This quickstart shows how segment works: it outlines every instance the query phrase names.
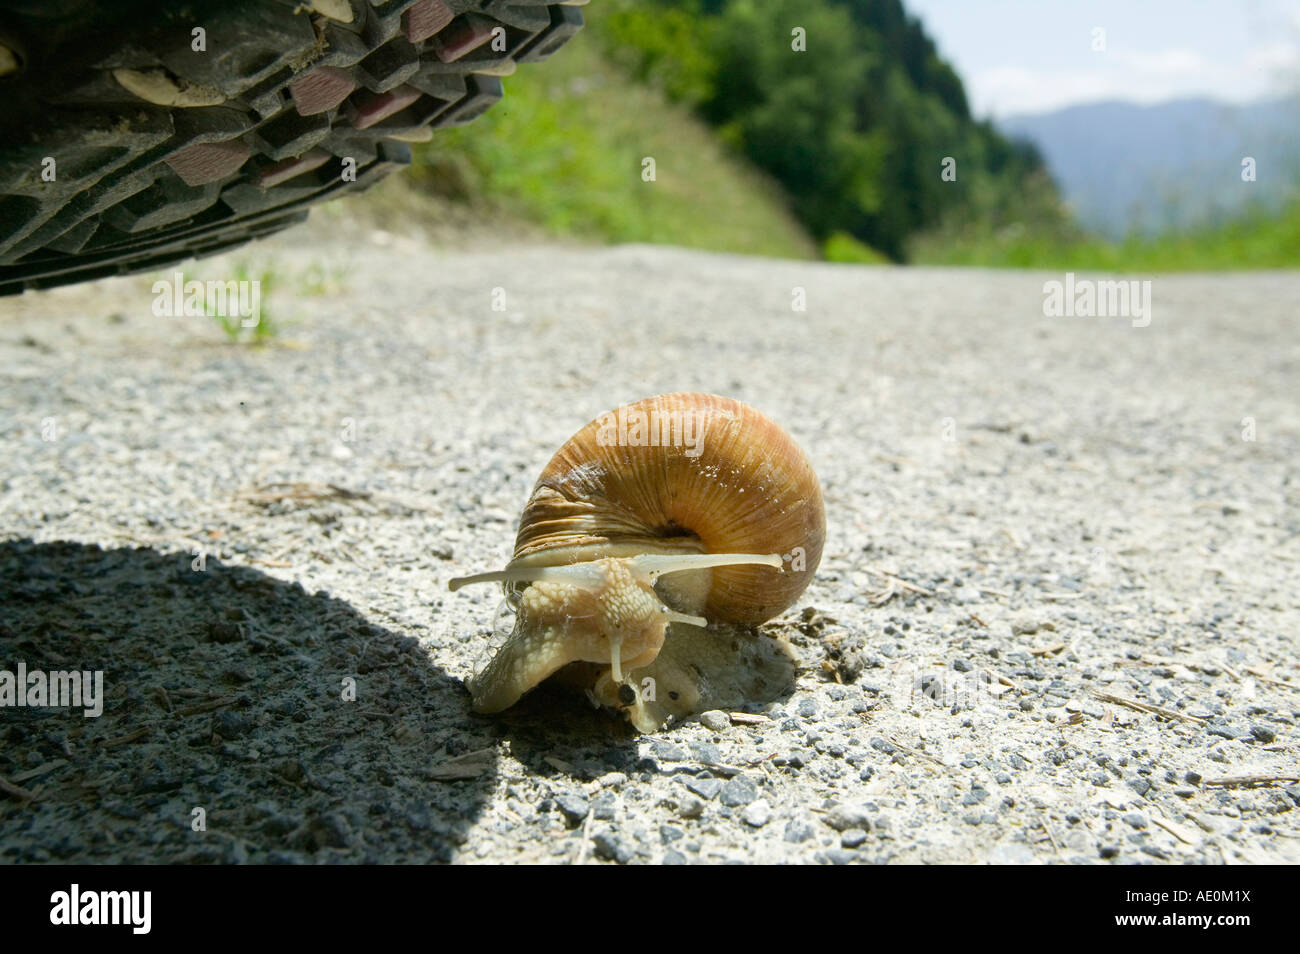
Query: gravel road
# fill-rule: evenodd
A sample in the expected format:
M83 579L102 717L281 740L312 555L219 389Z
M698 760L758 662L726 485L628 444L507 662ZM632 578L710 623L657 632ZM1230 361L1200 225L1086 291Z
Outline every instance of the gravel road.
M1300 551L1299 274L1152 277L1150 319L1044 317L1044 282L1064 275L780 262L638 246L607 249L537 246L460 253L382 232L327 246L301 230L234 256L186 265L186 279L274 273L264 312L280 329L267 346L228 343L212 318L155 316L151 275L0 300L0 430L9 453L0 477L0 667L103 672L103 712L15 706L0 715L0 861L1248 863L1300 861ZM448 593L448 578L505 564L520 508L545 460L580 425L621 403L675 389L716 392L751 403L787 428L814 461L825 491L829 534L820 572L797 606L763 631L791 642L802 663L795 685L755 721L718 714L647 737L559 690L541 690L501 717L472 716L462 682L488 643L500 597L490 586Z

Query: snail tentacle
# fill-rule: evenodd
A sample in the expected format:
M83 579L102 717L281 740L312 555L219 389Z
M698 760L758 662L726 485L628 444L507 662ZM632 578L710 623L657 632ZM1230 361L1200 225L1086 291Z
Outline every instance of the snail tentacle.
M703 617L680 613L665 606L662 610L664 617L670 622L691 625L703 628L708 625L708 621Z
M764 565L780 569L784 564L778 554L709 553L705 554L647 554L626 558L633 572L644 577L650 583L659 575L689 570L709 569L726 566L745 565Z
M497 571L490 571L449 580L449 589L454 592L466 585L491 582L558 582L589 589L599 588L604 582L604 573L597 560L560 566L528 567L513 566Z
M497 571L490 571L449 580L449 589L454 592L466 585L489 582L559 582L590 589L598 588L606 584L605 560L601 559L557 566L513 566ZM676 572L739 565L765 565L780 569L783 564L780 556L775 554L646 554L620 559L640 582L652 584L659 575Z

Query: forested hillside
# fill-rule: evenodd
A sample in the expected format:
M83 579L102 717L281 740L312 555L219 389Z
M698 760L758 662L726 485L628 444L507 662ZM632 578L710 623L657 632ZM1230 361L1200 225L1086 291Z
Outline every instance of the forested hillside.
M669 97L692 107L749 160L775 178L792 198L796 214L819 240L843 231L893 258L903 258L909 238L927 229L985 227L1032 218L1064 219L1056 191L1033 147L1010 142L988 124L972 120L960 79L940 57L918 20L908 16L898 0L599 0L603 8L590 28L608 58L628 70L636 81L660 86Z

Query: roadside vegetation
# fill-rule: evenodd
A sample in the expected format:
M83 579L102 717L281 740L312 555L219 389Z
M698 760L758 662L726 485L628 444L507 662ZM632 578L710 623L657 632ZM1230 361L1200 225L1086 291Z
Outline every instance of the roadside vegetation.
M577 241L662 243L748 254L862 263L890 262L1036 268L1179 270L1300 267L1300 206L1176 234L1111 241L1082 231L1065 206L1038 151L971 117L961 81L899 0L600 0L583 8L588 28L544 65L527 65L505 80L506 98L480 119L416 147L412 173L375 191L385 216L508 222Z

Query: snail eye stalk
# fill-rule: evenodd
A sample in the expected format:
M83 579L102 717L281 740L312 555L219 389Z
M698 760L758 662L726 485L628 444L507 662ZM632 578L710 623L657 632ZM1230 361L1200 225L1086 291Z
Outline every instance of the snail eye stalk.
M586 589L598 589L605 585L607 578L606 560L596 560L557 566L516 567L455 578L449 581L449 589L454 592L466 585L493 582L560 582ZM778 554L695 554L673 555L646 554L620 559L638 581L649 586L661 575L677 572L738 565L764 565L779 569L783 566L781 558Z

